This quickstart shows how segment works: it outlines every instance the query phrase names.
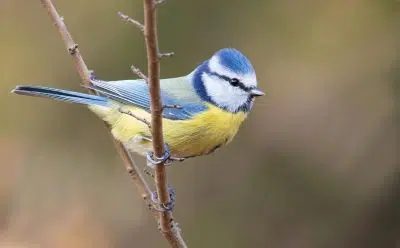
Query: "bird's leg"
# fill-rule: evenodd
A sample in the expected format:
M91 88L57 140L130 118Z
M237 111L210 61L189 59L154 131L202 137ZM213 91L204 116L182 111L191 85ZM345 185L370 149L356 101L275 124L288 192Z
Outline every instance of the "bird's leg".
M165 204L161 203L160 203L157 192L153 192L151 196L151 199L153 203L153 208L157 211L161 212L172 211L176 201L176 196L174 188L173 189L172 185L168 185L168 190L169 194L170 202Z
M153 203L152 205L153 209L160 212L171 211L172 211L173 208L175 204L175 191L172 185L168 185L168 189L170 200L170 202L165 204L160 202L158 196L157 192L152 192L151 199ZM154 156L153 152L148 152L146 158L147 156L147 166L151 167L153 170L159 163L160 165L163 161L164 163L165 164L169 164L172 159L176 159L170 156L169 146L165 143L165 152L162 158L157 158L159 157ZM142 135L137 135L135 138L142 141L152 142L152 141L151 137L146 136ZM154 178L154 176L146 167L144 170L145 174L149 175L150 177Z
M152 168L154 169L155 167L156 166L163 163L164 165L168 165L172 163L173 162L177 161L181 162L184 161L184 158L179 158L171 156L171 154L169 150L169 146L166 142L164 145L164 153L162 157L156 157L153 152L149 151L146 156L147 160L147 165ZM170 105L166 104L168 105L163 105L162 108L163 111L168 108L182 109L182 106L174 104L175 105ZM151 142L151 138L147 138L150 140Z
M160 158L155 156L153 152L151 151L147 152L146 156L147 162L147 166L148 166L153 169L155 169L156 166L162 163L166 164L166 162L170 156L168 145L165 144L165 151L164 155ZM149 142L152 142L152 139L149 137L143 137L143 139Z
M145 135L139 134L135 136L134 136L132 140L132 142L143 144L141 143L145 142L152 142L152 141L151 137ZM144 173L154 179L155 178L153 173L147 168L144 168L143 171ZM149 167L151 167L150 165Z

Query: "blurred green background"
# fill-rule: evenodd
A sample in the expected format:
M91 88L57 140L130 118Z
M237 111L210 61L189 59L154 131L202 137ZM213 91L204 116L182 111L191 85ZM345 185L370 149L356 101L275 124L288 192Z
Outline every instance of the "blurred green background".
M400 247L400 170L397 157L396 130L399 126L400 59L399 55L399 2L394 0L356 0L210 1L170 0L159 9L159 38L161 51L175 51L176 57L161 62L162 77L170 77L186 74L221 47L235 47L248 56L255 66L260 86L268 94L256 102L254 109L232 144L211 155L174 165L167 170L177 193L176 217L190 247L267 247L286 248L327 247ZM0 0L0 247L167 247L166 243L158 232L154 221L145 208L120 160L104 125L83 106L12 95L8 92L17 84L38 84L82 91L80 80L57 32L39 1ZM142 1L136 0L95 1L53 0L63 16L88 65L100 78L108 80L134 78L128 67L133 64L145 69L146 62L143 37L139 31L120 20L116 13L120 11L141 20L143 15ZM144 158L136 158L139 164L144 165Z

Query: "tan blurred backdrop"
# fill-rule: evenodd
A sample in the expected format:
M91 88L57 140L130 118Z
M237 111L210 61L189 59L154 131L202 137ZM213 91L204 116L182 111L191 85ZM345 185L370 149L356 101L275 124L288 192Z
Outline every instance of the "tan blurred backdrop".
M177 192L176 216L190 247L275 247L279 248L334 247L396 247L400 247L400 209L399 168L396 164L396 131L398 127L400 70L399 45L399 2L387 0L374 1L365 0L201 1L170 0L159 9L159 38L162 51L175 51L176 57L162 62L162 77L170 77L186 74L221 47L234 47L245 53L255 65L260 86L268 94L256 102L254 109L232 144L212 155L172 166L167 172ZM142 203L114 148L104 125L83 106L12 95L8 92L17 84L37 84L83 91L72 61L65 51L63 43L39 1L0 0L0 247L167 247ZM121 21L116 13L120 11L142 19L142 2L137 0L96 1L54 0L89 66L103 80L134 78L128 67L132 64L145 68L145 52L143 39L139 31ZM143 164L143 158L137 158L138 163Z

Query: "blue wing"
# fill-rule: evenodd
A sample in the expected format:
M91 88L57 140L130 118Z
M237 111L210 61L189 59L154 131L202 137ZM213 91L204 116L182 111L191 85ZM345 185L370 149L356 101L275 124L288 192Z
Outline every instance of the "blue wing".
M150 100L147 82L140 80L130 80L112 81L110 82L98 80L92 80L91 82L93 86L92 89L98 92L99 94L104 96L117 102L136 106L150 112ZM163 105L177 105L182 108L165 108L163 112L163 117L174 120L184 120L189 119L194 116L194 115L207 109L207 106L200 101L194 101L195 97L189 98L187 97L188 93L187 86L181 88L184 90L182 100L174 94L174 96L169 95L166 88L161 86L161 99ZM177 80L176 84L182 84L181 80ZM174 83L172 79L168 83ZM187 101L187 99L191 99L191 101ZM188 84L188 81L183 83Z

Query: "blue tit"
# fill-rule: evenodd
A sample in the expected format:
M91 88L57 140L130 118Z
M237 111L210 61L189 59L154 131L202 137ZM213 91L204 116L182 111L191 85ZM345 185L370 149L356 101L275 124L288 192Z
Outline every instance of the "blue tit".
M209 59L203 62L188 75L181 77L160 80L161 100L164 105L176 105L180 108L165 108L163 112L163 128L164 140L168 145L171 156L179 158L193 157L208 154L231 141L252 108L255 97L265 95L257 86L256 73L250 61L238 50L230 48L226 48L218 51ZM92 95L65 90L38 86L18 86L11 92L22 95L45 97L60 101L84 104L102 119L110 125L112 134L116 139L120 141L131 151L145 155L152 149L151 133L148 126L141 119L150 121L150 100L148 86L144 80L103 81L95 78L91 79L92 88L99 95Z

